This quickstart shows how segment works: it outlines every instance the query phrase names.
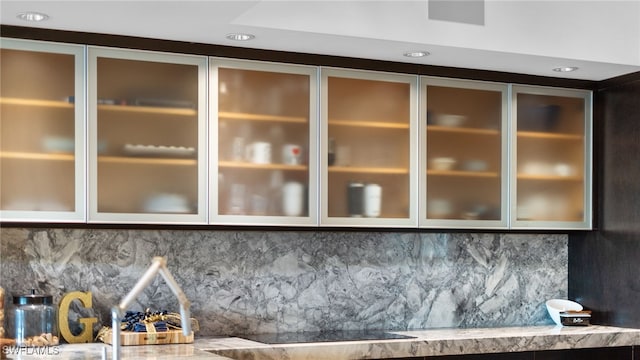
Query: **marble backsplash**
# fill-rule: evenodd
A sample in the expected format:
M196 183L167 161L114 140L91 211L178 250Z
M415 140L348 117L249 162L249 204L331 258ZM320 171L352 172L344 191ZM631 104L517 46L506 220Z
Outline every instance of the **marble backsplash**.
M0 285L10 294L25 294L31 287L53 295L56 301L69 291L92 291L94 309L73 311L72 316L96 316L101 324L110 325L110 308L122 299L148 267L153 256L166 256L170 270L191 302L192 315L198 319L202 336L299 331L378 329L403 330L450 327L491 327L551 324L543 304L546 299L567 296L568 235L556 234L437 233L397 232L259 231L79 229L2 228L0 232ZM144 308L178 310L178 302L159 275L138 299L135 310Z

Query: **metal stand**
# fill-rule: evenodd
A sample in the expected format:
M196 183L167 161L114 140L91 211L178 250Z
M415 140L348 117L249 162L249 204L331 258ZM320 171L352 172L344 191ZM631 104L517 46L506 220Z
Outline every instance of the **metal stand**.
M162 276L167 284L179 301L182 321L182 331L185 336L189 336L191 332L190 307L190 302L185 295L169 271L166 267L166 258L162 257L154 257L151 265L132 289L122 300L119 304L111 309L112 321L112 344L113 360L119 360L121 347L120 335L121 331L121 322L126 310L143 290L148 286L157 274L159 272Z

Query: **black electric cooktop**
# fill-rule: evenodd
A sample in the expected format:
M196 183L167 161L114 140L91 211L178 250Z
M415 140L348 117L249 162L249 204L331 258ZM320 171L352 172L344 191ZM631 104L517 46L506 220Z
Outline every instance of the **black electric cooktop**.
M282 344L301 343L324 342L353 341L372 340L407 339L415 337L390 333L380 330L368 330L364 331L352 330L347 331L335 331L278 333L258 334L242 335L240 337L250 340L267 344Z

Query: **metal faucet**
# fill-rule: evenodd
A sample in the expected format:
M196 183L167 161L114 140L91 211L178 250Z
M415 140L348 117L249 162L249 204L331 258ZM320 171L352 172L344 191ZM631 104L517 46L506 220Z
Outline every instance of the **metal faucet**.
M119 304L111 309L112 321L112 346L113 360L120 360L121 340L120 341L121 323L126 310L143 290L149 285L158 272L161 274L167 284L179 301L182 324L182 331L185 336L189 336L191 332L190 307L190 302L165 265L167 262L165 257L154 257L151 265L127 295L122 300Z

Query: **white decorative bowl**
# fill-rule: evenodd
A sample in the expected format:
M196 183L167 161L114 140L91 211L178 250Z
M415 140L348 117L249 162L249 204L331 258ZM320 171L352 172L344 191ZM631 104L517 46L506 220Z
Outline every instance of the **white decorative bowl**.
M487 171L488 167L488 163L486 161L482 160L468 160L464 162L462 166L463 170L470 171L478 172Z
M556 324L561 326L560 312L569 311L569 310L578 311L582 311L583 307L578 303L569 300L559 299L551 299L546 302L546 307L548 312L552 319Z
M448 170L452 170L456 164L456 160L454 158L446 157L435 157L430 160L430 167L435 170L439 170L443 171Z

